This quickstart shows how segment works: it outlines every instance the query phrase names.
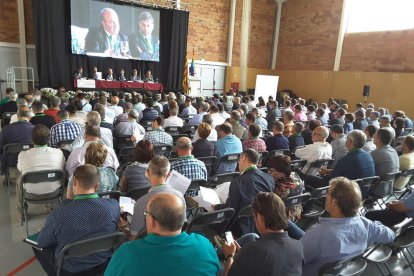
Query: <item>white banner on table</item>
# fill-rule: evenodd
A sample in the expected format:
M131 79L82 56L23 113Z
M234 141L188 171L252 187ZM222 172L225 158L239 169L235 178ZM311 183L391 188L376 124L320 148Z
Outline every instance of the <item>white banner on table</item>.
M94 88L92 89L96 88L95 80L79 79L77 81L77 87L80 88Z

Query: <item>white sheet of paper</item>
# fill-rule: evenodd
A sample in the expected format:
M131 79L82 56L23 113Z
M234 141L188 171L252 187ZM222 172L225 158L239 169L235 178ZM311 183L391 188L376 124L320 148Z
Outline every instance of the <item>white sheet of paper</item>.
M191 180L178 172L174 170L172 170L166 182L167 185L180 192L184 195L191 183Z
M121 212L126 212L132 215L133 215L134 211L134 208L135 202L132 198L128 197L121 196L119 200L119 204L120 206Z
M203 200L211 205L221 204L220 199L217 194L213 189L202 187L200 187L200 193Z
M221 203L225 203L229 195L229 192L230 182L225 182L225 183L218 185L214 190L218 196L220 200Z

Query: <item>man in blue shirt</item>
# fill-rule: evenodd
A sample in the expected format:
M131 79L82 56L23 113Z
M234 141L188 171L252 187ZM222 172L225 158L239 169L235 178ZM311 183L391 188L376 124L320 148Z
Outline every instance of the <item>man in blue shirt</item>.
M284 128L284 124L283 123L279 121L275 121L273 124L272 128L273 136L270 137L266 139L266 141L267 151L270 152L274 150L287 149L289 149L289 142L288 138L283 135Z
M186 210L185 205L182 200L177 195L164 193L160 193L153 196L149 201L144 210L139 210L145 214L147 234L149 235L142 239L128 242L121 246L116 252L112 258L105 272L105 276L118 275L167 275L171 276L180 275L190 275L194 276L209 275L216 275L220 267L219 261L216 253L210 241L203 236L192 233L180 232L186 219Z
M310 275L317 275L321 267L325 264L351 258L359 255L365 251L368 245L373 242L381 243L385 244L393 241L395 237L394 231L385 226L377 224L363 217L358 216L358 211L362 202L361 192L357 183L342 177L339 177L332 180L326 196L325 209L330 214L330 218L320 218L318 223L310 228L301 239L304 251L304 264L303 271L305 276Z
M101 199L96 193L99 183L99 172L95 166L89 164L80 166L75 170L73 185L74 200L67 202L56 209L48 215L46 222L39 234L37 242L39 247L44 249L40 251L34 248L34 252L38 260L48 275L56 275L56 260L64 246L71 243L91 238L110 234L116 231L120 214L120 209L117 201L113 199ZM112 254L108 251L98 253L80 258L72 258L64 261L63 266L63 273L74 273L85 272L85 275L101 272L105 269L108 261Z
M391 227L403 221L407 218L414 218L414 193L412 193L404 199L397 201L392 201L387 203L387 209L383 210L369 211L365 216L369 219L373 221L379 221L386 226Z
M60 123L56 124L50 128L50 139L49 146L51 147L58 148L60 142L70 140L74 141L82 130L82 126L79 124L70 120L68 111L64 110L60 110L57 114L58 118L60 119Z
M159 115L158 111L153 108L153 99L150 97L149 97L145 99L145 103L146 107L142 112L142 116L143 116L140 121L141 123L142 124L148 121L151 121L158 117Z
M190 119L189 124L192 125L196 125L198 126L202 121L204 115L209 114L207 113L209 109L209 104L205 102L204 102L202 103L201 103L199 108L198 109L198 114L194 115L194 117Z
M232 134L232 127L230 123L225 123L218 126L218 134L220 138L216 143L218 154L219 158L225 155L232 154L239 154L243 151L242 146L241 140ZM237 164L230 164L232 165L224 164L219 164L217 168L215 173L217 174L229 172L234 172L236 168Z

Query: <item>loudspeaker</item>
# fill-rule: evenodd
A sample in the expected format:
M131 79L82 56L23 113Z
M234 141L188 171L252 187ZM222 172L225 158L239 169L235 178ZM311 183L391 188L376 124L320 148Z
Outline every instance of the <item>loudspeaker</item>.
M364 97L368 97L370 93L370 85L364 85L363 91L363 95Z

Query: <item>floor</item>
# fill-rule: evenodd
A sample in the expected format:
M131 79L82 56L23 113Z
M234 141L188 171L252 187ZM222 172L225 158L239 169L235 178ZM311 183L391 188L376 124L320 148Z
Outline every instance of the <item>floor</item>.
M7 187L0 184L0 257L0 275L5 275L10 276L14 275L23 276L35 276L46 275L38 263L34 258L33 252L30 246L22 242L26 235L26 231L24 223L22 227L17 218L16 203L16 198L15 194L9 195ZM47 211L44 206L29 205L29 233L35 233L40 229L47 215ZM388 263L393 275L405 276L414 275L407 263L396 256L390 259ZM379 271L375 265L370 263L365 272L361 275L381 275ZM0 183L4 182L4 176L0 176ZM410 251L414 253L414 247Z

